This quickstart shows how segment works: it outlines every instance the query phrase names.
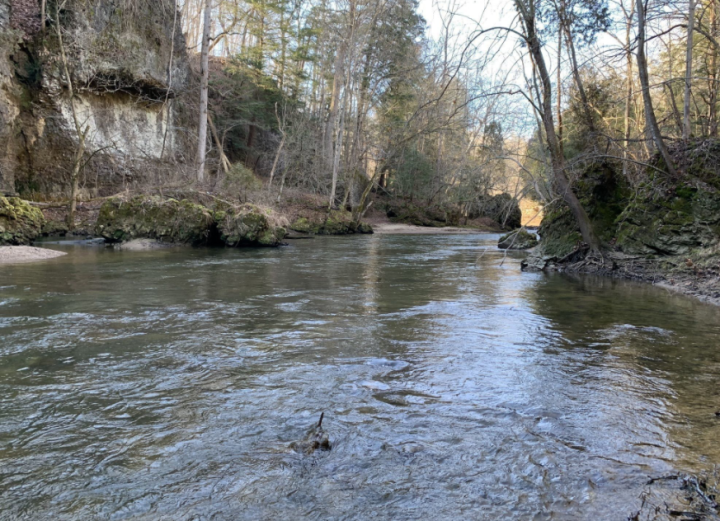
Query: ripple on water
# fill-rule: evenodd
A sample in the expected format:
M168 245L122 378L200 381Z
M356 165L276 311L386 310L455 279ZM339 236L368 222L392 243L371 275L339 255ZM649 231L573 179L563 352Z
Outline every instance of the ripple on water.
M619 519L638 509L647 478L679 470L694 471L720 459L714 413L708 401L720 387L720 355L716 349L718 310L681 301L646 287L540 275L520 275L517 259L495 254L496 236L387 237L306 241L278 250L195 250L137 257L97 251L79 265L15 266L11 280L0 280L0 352L0 518L109 519ZM303 439L322 413L334 450L307 456L291 450L290 443ZM661 498L670 503L683 500L668 489Z

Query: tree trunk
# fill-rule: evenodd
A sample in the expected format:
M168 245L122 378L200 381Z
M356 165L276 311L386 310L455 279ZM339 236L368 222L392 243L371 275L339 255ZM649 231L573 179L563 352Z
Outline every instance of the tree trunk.
M716 137L718 129L717 118L718 82L717 84L718 62L718 48L714 45L710 45L708 51L710 54L709 88L708 117L708 132L710 136ZM717 38L717 0L711 0L710 5L710 31L713 38Z
M572 190L566 172L565 162L556 133L553 120L552 91L551 81L544 58L539 38L535 25L535 12L532 0L527 5L521 0L515 0L515 4L522 20L525 32L525 38L531 58L537 68L541 81L542 88L541 97L541 117L551 158L554 180L560 195L569 207L579 226L584 242L595 252L599 252L600 244L586 211Z
M344 45L342 45L336 56L332 91L330 101L329 115L325 132L325 136L324 151L327 165L332 166L334 157L333 140L337 123L339 107L341 84L344 77L343 65L344 61Z
M224 147L222 142L219 137L219 135L212 119L212 116L208 112L208 122L211 132L214 141L218 150L218 153L220 158L221 166L225 175L228 174L231 166L230 162L224 152Z
M79 142L76 151L73 168L71 175L71 193L69 209L67 219L67 224L69 229L72 230L75 228L75 220L77 205L77 200L79 189L79 179L82 167L83 158L85 153L88 128L79 135Z
M626 14L626 32L625 36L626 54L626 74L627 78L626 95L624 115L624 129L623 170L623 176L627 178L629 171L629 151L631 131L631 110L633 98L633 64L631 46L631 39L632 21L634 10L634 4L631 0L631 7L629 16L625 10L623 3L623 10Z
M644 104L646 125L658 150L664 161L669 174L674 177L676 176L676 170L666 146L665 146L655 114L650 93L650 83L647 62L645 52L645 29L646 17L643 0L636 0L636 6L638 22L637 49L637 55L638 73L641 85Z
M566 44L568 48L568 54L571 60L572 73L574 81L578 90L583 107L583 111L585 116L586 122L591 133L595 133L595 119L593 114L593 110L589 103L579 71L579 67L576 52L569 27L565 23L560 21L564 28L566 40Z
M347 88L343 99L344 105L342 111L335 144L335 152L333 160L332 175L332 183L329 201L329 208L332 209L335 205L335 201L341 156L342 154L346 109L348 93Z
M562 106L562 69L561 65L562 57L562 48L563 34L560 28L558 30L558 43L557 66L557 92L556 96L557 100L557 109L556 107L557 115L558 139L560 146L562 152L563 149L563 129Z
M83 130L75 105L75 95L73 81L69 71L68 60L65 50L62 28L60 22L60 9L66 4L63 2L62 6L57 3L55 7L56 13L56 28L63 70L67 85L70 100L71 110L74 125L77 136L78 142L74 157L73 169L71 173L70 184L71 195L68 209L67 224L71 231L75 226L75 218L77 203L77 199L79 188L79 178L86 147L86 140L89 129L89 125Z
M203 182L205 177L206 149L207 145L208 109L209 71L209 50L211 18L211 11L210 0L205 0L205 7L202 42L201 69L200 118L199 124L198 141L197 166L197 182Z
M694 39L693 31L695 15L695 0L689 0L688 16L687 39L686 62L684 100L683 125L683 138L686 142L690 139L691 135L690 113L691 97L692 64L693 54L693 43Z

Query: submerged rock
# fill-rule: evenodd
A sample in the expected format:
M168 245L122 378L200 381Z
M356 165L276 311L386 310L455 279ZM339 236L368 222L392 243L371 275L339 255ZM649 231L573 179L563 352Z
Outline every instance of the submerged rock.
M505 235L499 239L498 247L501 249L516 250L525 250L533 248L539 243L535 235L528 232L525 229L521 228Z
M95 232L109 242L126 242L135 239L152 239L166 243L201 245L210 242L214 225L213 215L208 209L201 205L185 200L164 199L156 196L136 196L129 200L118 198L108 200L101 206Z
M41 211L22 199L0 197L0 245L26 245L30 244L41 234L45 219Z
M115 245L115 249L121 251L135 252L146 251L151 251L171 247L171 244L161 242L151 239L135 239L128 242L122 243L118 243Z
M246 204L239 207L226 207L215 212L215 217L222 241L227 245L233 247L247 245L274 246L280 245L287 234L287 230L283 227L278 225L271 211L250 204Z

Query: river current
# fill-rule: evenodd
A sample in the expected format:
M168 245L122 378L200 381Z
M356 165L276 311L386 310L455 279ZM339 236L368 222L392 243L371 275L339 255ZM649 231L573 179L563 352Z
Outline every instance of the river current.
M654 287L609 279L520 273L520 256L499 253L495 234L432 236L373 236L303 240L279 249L175 249L135 253L72 245L48 245L71 254L46 263L0 266L0 519L218 520L301 519L562 519L622 520L640 509L649 478L680 472L699 473L720 463L720 336L720 310ZM290 448L323 413L333 449L308 455Z

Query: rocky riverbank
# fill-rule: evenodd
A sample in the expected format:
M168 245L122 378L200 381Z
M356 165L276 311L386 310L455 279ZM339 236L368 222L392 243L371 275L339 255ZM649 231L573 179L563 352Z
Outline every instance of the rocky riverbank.
M716 304L720 303L720 167L708 151L720 148L720 143L703 141L694 143L686 149L678 147L673 150L679 164L684 164L684 173L673 180L655 170L648 172L642 180L631 184L619 174L618 166L609 164L597 165L587 170L574 186L576 193L586 209L596 233L603 245L600 253L588 250L567 207L557 204L548 209L539 231L541 242L522 266L527 271L542 270L593 273L651 283Z

